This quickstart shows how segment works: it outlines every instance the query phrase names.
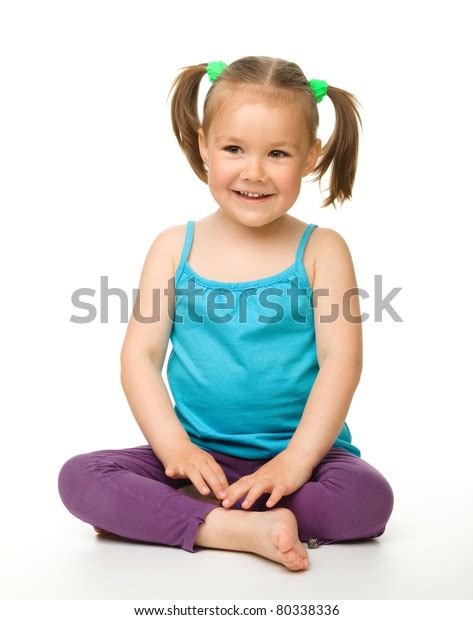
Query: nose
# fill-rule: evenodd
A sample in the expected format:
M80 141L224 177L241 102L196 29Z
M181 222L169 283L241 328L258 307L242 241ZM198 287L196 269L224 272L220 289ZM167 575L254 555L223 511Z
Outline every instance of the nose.
M255 182L260 181L265 183L266 177L266 173L264 167L260 158L259 157L247 158L247 160L241 174L241 178L248 181Z

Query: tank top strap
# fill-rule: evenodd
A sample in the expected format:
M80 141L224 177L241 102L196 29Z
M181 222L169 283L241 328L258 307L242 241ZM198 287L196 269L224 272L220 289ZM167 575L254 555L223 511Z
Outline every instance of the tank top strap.
M302 236L297 250L296 259L296 264L301 264L303 261L303 257L304 251L310 235L317 226L316 224L308 224Z
M195 221L189 220L186 224L185 238L183 248L181 254L180 261L175 274L175 285L176 285L181 275L186 263L189 254L193 239L194 233Z
M296 263L300 277L302 282L305 287L310 287L310 285L304 265L303 260L303 255L309 238L312 232L317 226L316 224L308 224L302 236L297 250L296 259Z

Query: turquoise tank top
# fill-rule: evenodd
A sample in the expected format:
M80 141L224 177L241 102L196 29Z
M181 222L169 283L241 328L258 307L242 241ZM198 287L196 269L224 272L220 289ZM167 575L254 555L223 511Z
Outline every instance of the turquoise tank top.
M245 459L271 459L286 448L301 419L307 399L319 370L317 357L313 314L312 291L303 262L303 253L309 237L316 225L309 223L301 238L294 263L279 273L256 280L240 282L223 282L202 277L191 268L187 261L193 238L195 221L191 220L186 223L186 234L180 261L175 274L175 314L170 336L172 348L167 367L167 379L175 402L174 411L194 444L203 449L212 450ZM360 450L351 443L351 433L345 422L334 444L360 457Z

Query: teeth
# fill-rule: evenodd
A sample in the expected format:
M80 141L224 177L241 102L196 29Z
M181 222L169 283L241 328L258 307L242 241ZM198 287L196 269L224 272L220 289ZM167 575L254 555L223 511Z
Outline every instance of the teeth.
M237 192L239 193L246 196L253 197L266 196L266 194L262 194L246 192Z

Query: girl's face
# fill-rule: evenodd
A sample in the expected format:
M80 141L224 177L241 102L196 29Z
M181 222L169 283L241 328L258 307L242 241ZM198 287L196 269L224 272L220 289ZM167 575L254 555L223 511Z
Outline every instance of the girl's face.
M225 215L245 225L258 226L272 222L286 213L295 202L300 192L301 179L316 165L322 142L318 139L309 144L306 128L297 105L271 106L245 103L232 110L221 110L214 116L207 139L199 128L199 146L202 157L208 168L208 183L211 193ZM272 194L261 201L249 201L241 199L235 192L242 191Z

